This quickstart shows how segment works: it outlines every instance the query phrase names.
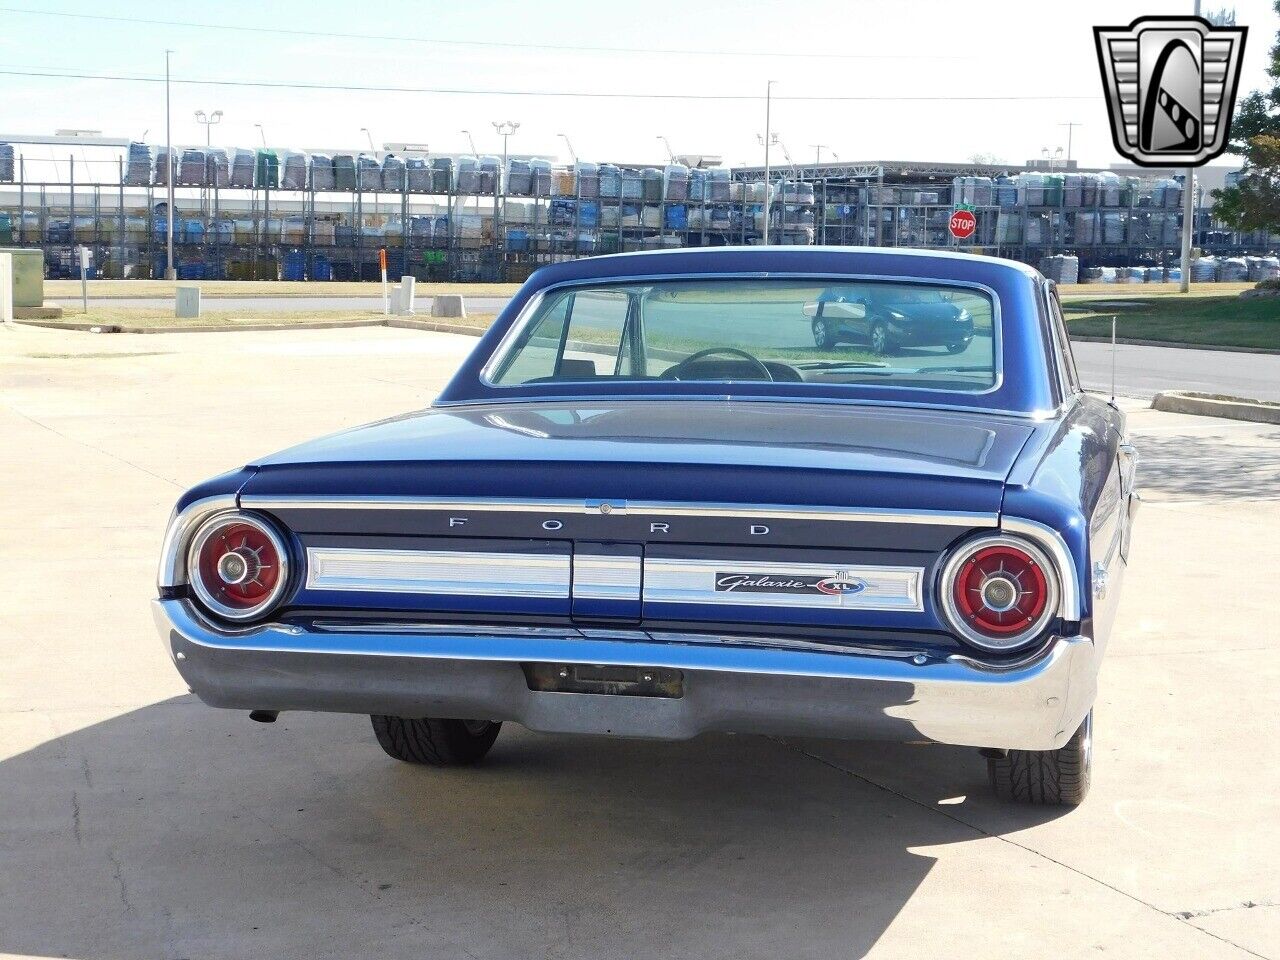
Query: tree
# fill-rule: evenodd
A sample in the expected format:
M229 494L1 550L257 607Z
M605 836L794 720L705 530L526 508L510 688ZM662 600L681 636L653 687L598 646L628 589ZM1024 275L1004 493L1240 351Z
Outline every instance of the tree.
M1244 166L1236 185L1214 191L1215 216L1238 230L1246 231L1265 230L1280 233L1280 34L1270 50L1268 74L1274 82L1269 90L1252 92L1241 101L1232 120L1230 150L1244 157ZM1274 0L1275 11L1280 15L1280 0Z

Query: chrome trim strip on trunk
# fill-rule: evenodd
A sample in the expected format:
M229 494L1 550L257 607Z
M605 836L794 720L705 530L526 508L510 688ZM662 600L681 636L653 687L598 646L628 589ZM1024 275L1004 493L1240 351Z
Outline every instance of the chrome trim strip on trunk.
M506 596L568 599L570 592L570 554L531 554L494 552L430 551L308 547L306 588L310 590L346 592L373 592L483 596Z
M465 500L440 497L328 497L297 495L244 495L239 499L243 507L264 510L355 510L556 513L611 516L725 517L732 518L802 520L872 523L899 523L923 525L994 528L1000 523L997 513L859 508L832 506L805 506L766 504L660 501L536 499L532 498L478 498Z
M610 556L586 554L575 552L573 559L573 572L572 591L574 599L588 599L634 601L640 601L642 568L640 556Z
M922 591L924 568L897 566L845 565L705 559L644 558L643 603L677 604L684 603L742 606L923 612ZM825 579L859 582L862 586L855 592L828 592L736 584L744 574L766 577L776 584L792 577L806 580Z

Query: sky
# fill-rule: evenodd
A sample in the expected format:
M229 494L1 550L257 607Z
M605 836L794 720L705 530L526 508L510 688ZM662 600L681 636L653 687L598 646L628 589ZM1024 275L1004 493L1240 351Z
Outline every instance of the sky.
M502 152L492 122L518 121L510 152L569 156L560 134L567 134L581 159L657 164L666 160L665 136L677 154L713 154L733 165L762 163L766 81L774 79L771 126L796 162L836 154L843 160L965 160L979 153L1016 164L1066 144L1072 121L1071 151L1083 167L1121 162L1111 143L1091 27L1121 24L1141 15L1190 13L1194 5L1115 2L956 3L943 0L815 0L788 2L700 0L546 0L542 2L383 0L368 5L334 0L217 0L208 4L34 0L0 1L0 71L57 73L56 78L1 74L0 133L52 133L55 128L91 128L109 135L164 143L165 104L162 84L69 77L67 73L160 77L169 47L174 80L232 80L509 91L499 94L273 89L175 83L172 88L173 142L204 143L193 112L223 110L223 121L210 132L215 146L256 146L262 131L271 147L356 149L391 142L425 143L438 152L469 152L468 129L479 152ZM1250 27L1240 93L1266 85L1265 66L1280 23L1267 0L1242 0L1234 5L1239 24ZM550 92L755 96L748 100L577 98L514 94ZM50 13L199 22L201 27L112 22ZM256 26L280 31L261 33L216 29L209 24ZM960 98L1013 96L1064 99L976 100ZM790 99L816 96L851 98L837 101Z

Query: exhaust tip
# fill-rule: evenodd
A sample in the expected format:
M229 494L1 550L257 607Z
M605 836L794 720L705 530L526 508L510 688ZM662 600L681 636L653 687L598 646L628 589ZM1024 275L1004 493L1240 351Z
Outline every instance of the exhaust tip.
M260 723L273 723L278 719L279 711L271 710L254 710L249 713L249 718L253 721Z

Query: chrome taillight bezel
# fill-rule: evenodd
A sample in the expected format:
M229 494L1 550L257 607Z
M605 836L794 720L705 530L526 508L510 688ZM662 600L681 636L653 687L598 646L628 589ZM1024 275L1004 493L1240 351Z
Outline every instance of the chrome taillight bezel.
M195 597L208 612L219 618L239 623L261 619L277 607L288 587L291 566L287 541L270 521L258 515L238 510L232 510L214 514L203 521L192 535L185 551L186 581ZM243 524L255 528L269 541L279 560L280 570L276 583L264 599L252 607L233 607L219 600L201 578L199 559L201 551L210 538L220 530L232 524Z
M1009 653L1024 649L1039 639L1052 621L1059 616L1062 574L1049 554L1035 543L1022 537L1002 533L980 535L964 541L951 550L941 570L937 583L937 601L945 625L965 643L986 653ZM954 597L955 580L964 564L978 553L995 545L1022 551L1040 567L1046 582L1046 595L1043 610L1031 624L1019 632L997 636L981 632L970 624L956 605Z

